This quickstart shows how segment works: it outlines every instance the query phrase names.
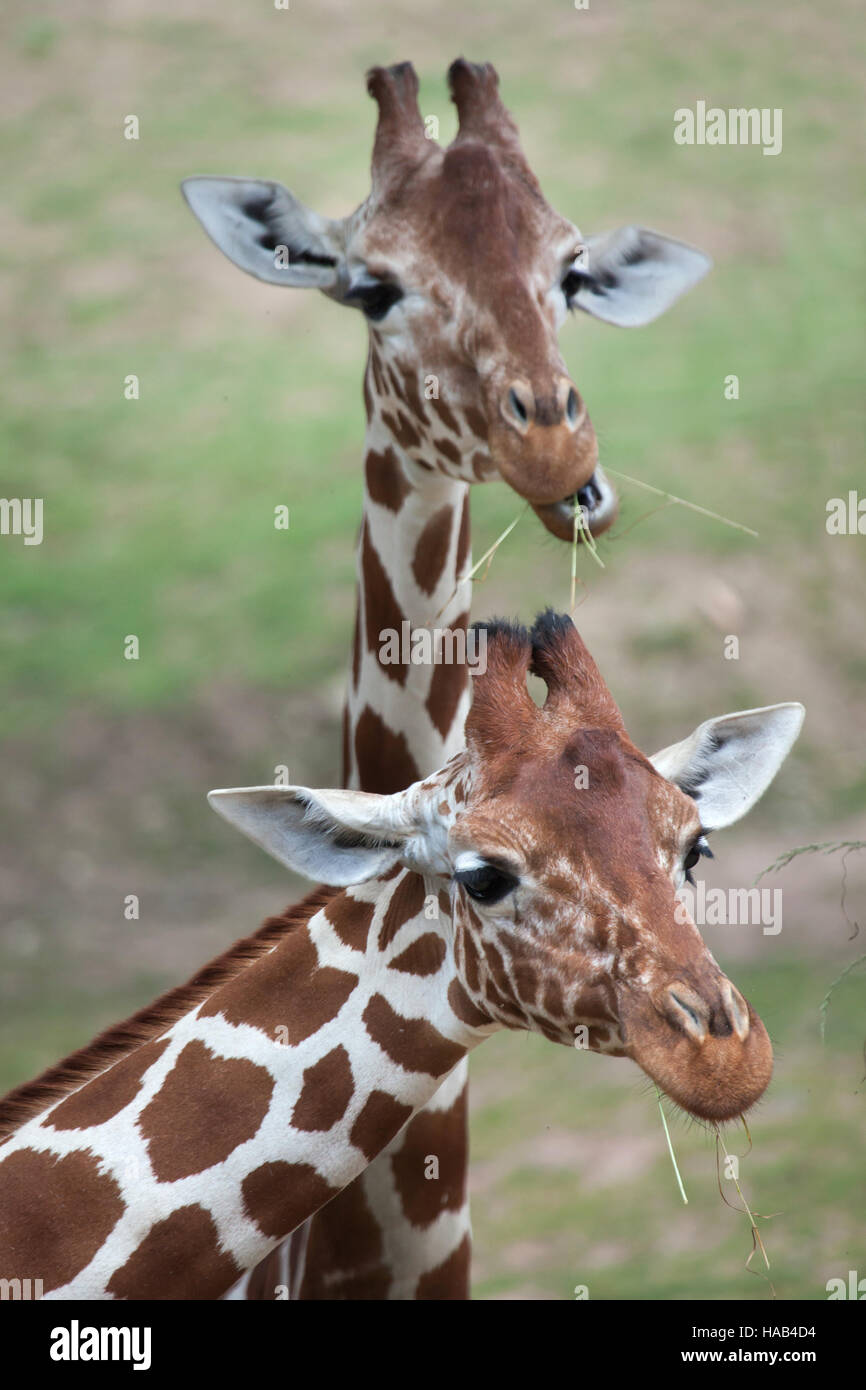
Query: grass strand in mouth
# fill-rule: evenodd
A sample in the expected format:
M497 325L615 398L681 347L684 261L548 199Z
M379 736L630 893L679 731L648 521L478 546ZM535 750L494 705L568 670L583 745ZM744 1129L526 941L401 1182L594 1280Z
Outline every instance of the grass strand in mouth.
M583 508L580 503L576 501L573 508L573 527L571 565L571 611L574 611L576 599L578 545L582 539L592 556L600 567L604 570L605 566L598 553L596 542L584 518Z
M721 522L730 527L744 532L754 538L758 538L759 533L746 525L725 517L711 510L654 486L615 469L606 464L604 471L664 498L671 502L685 507L710 518Z
M516 526L528 508L528 502L518 514L470 570L467 574L460 579L458 583L463 583L474 578L486 560L488 571L494 555L502 543Z
M656 1085L656 1091L659 1110L672 1164L684 1205L688 1205L688 1200L674 1151L669 1129L662 1102L662 1093Z
M776 1291L772 1281L758 1270L751 1269L751 1263L757 1251L761 1253L767 1270L771 1269L767 1252L757 1224L758 1219L770 1220L772 1216L764 1216L757 1212L753 1214L745 1198L736 1174L730 1175L742 1203L742 1207L738 1208L728 1201L723 1189L719 1163L720 1152L724 1151L726 1159L731 1157L727 1152L718 1124L715 1124L717 1181L720 1194L725 1204L735 1211L744 1211L749 1218L753 1245L745 1263L748 1272L767 1279L773 1297L776 1298ZM752 1147L751 1136L744 1117L741 1118L749 1143L749 1152Z

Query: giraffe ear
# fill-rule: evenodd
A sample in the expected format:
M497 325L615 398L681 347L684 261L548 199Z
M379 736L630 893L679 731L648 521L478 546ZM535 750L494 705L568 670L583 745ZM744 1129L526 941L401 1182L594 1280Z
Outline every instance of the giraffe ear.
M642 326L657 318L705 275L712 265L710 258L694 247L641 227L629 226L607 234L586 238L587 256L585 265L573 267L578 279L576 292L570 295L570 305L614 325L627 327Z
M334 886L348 886L366 881L389 869L402 858L407 841L416 827L407 814L404 792L388 796L349 790L317 791L295 786L266 786L215 790L208 794L209 803L222 817L283 864L299 874Z
M283 185L270 181L223 177L190 177L180 187L189 206L215 244L237 266L261 280L284 287L313 287L328 291L337 285L344 256L342 223L319 216L299 202Z
M706 721L686 739L659 752L650 759L656 770L697 802L703 828L707 830L722 828L738 820L754 805L773 780L799 734L806 712L800 703L785 703L759 709L730 714Z

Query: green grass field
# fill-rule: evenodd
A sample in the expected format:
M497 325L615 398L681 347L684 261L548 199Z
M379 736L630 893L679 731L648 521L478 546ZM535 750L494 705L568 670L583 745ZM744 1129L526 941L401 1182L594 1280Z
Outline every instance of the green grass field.
M364 323L314 292L280 293L240 275L205 239L177 191L192 172L276 176L322 213L342 216L365 197L374 112L362 79L368 64L413 58L421 78L421 109L454 130L443 74L456 53L492 59L547 198L589 232L636 220L703 246L715 259L714 273L662 321L632 334L579 318L563 329L565 358L593 414L606 464L755 528L758 541L623 483L621 521L601 546L604 572L582 555L579 621L639 743L650 751L722 710L795 698L809 707L803 738L762 808L718 843L714 882L744 884L791 845L863 836L866 823L864 537L826 535L826 500L862 486L864 203L862 76L866 26L855 0L686 6L682 0L537 6L423 7L384 0L362 9L292 0L292 8L128 1L97 17L76 1L2 16L6 200L0 223L0 298L10 330L0 352L0 492L45 499L45 541L38 548L0 537L2 729L0 999L0 1084L14 1084L187 973L301 888L251 847L231 840L204 804L208 786L269 780L276 762L314 784L339 777L338 717L354 607L354 537L360 513ZM567 1298L583 1283L593 1298L769 1298L769 1285L746 1270L749 1220L726 1209L716 1187L713 1143L701 1129L672 1128L691 1202L681 1206L654 1099L628 1064L572 1055L537 1038L507 1036L488 1042L473 1061L476 1296ZM840 858L808 855L784 871L785 929L778 937L708 931L713 951L765 1017L778 1048L776 1081L752 1124L753 1149L741 1166L743 1192L759 1212L779 1296L821 1299L827 1278L866 1266L864 971L855 969L833 997L825 1045L818 1036L818 1007L833 980L863 949L840 910ZM568 605L570 556L526 517L503 546L473 603L476 616ZM702 97L710 104L784 109L783 153L675 146L672 113ZM474 550L479 555L520 508L499 483L473 491ZM866 901L866 860L849 855L846 908L853 922ZM123 921L122 899L140 893L141 921ZM740 661L723 660L723 635L740 634ZM290 531L274 531L273 508L291 507ZM139 637L140 661L123 660L124 637ZM139 116L141 139L122 138L127 114ZM140 377L140 400L123 399L127 375ZM725 400L724 378L739 376L740 399Z

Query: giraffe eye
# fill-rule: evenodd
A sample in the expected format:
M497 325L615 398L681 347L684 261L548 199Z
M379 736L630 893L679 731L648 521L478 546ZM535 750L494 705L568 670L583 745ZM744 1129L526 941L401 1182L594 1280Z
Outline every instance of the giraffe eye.
M348 291L345 297L347 302L356 303L363 311L368 320L378 322L385 318L392 306L403 298L403 290L395 282L377 281L359 283Z
M592 279L587 263L585 251L581 253L576 253L575 257L564 273L561 283L561 288L569 308L573 299L581 288Z
M588 278L585 273L572 266L566 273L561 282L561 287L566 300L569 305L578 292L582 285Z
M685 856L684 865L686 881L693 885L694 881L690 872L698 863L701 857L713 858L713 854L702 833Z
M512 875L490 865L484 865L456 872L454 878L474 900L489 904L497 903L516 887L518 880Z

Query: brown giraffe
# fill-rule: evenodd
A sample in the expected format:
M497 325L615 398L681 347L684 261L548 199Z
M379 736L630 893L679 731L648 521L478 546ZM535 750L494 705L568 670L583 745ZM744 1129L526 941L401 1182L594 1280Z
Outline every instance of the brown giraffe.
M720 970L675 894L714 830L736 821L766 789L800 731L803 706L784 704L708 720L685 740L648 759L630 742L618 709L570 619L545 613L530 632L507 624L485 625L487 671L476 678L464 749L437 774L393 795L268 786L213 792L210 799L220 814L294 871L331 883L168 995L0 1104L0 1279L40 1276L46 1296L77 1298L211 1298L223 1294L243 1271L269 1258L288 1234L356 1179L477 1044L501 1027L531 1029L558 1043L630 1058L683 1109L713 1123L737 1117L763 1095L772 1071L772 1048L759 1018ZM418 1297L434 1297L454 1255L428 1273ZM547 684L544 708L534 705L525 683L530 670ZM412 1209L436 1203L401 1172Z
M279 184L250 179L194 178L183 183L187 201L219 248L244 270L279 286L312 286L365 314L371 336L364 388L367 416L364 508L358 556L358 612L344 728L345 784L373 792L396 792L439 766L460 746L468 699L467 665L382 660L383 634L434 626L465 634L470 607L468 484L501 477L530 502L548 530L570 541L576 502L596 535L616 517L616 497L600 466L594 430L561 356L556 337L570 307L627 327L651 321L704 274L710 263L700 251L633 226L604 237L588 238L547 204L522 151L514 122L500 101L493 66L456 61L448 77L459 118L458 134L447 151L425 136L411 64L372 69L367 84L379 107L369 198L341 222L319 217ZM436 1145L449 1151L448 1178L440 1183L447 1209L463 1213L453 1228L454 1249L467 1249L465 1069L453 1075L425 1114L401 1133L393 1149L305 1231L297 1292L303 1297L381 1297L383 1262L390 1268L389 1297L409 1297L424 1270L439 1261L440 1239L430 1223L410 1221L393 1184L393 1162L415 1171L421 1192L426 1157ZM468 1262L454 1271L449 1297L468 1296ZM376 1268L376 1278L367 1282L362 1267Z

